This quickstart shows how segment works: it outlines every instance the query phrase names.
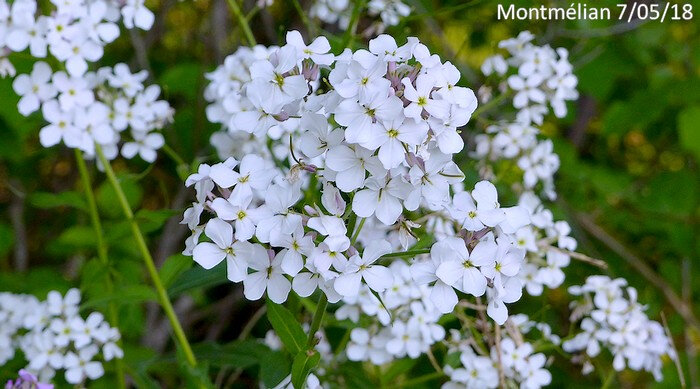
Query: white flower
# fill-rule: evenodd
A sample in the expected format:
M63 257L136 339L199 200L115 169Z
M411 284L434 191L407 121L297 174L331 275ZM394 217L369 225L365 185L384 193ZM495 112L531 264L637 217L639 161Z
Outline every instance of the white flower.
M135 141L131 142L127 142L122 146L121 153L124 157L129 159L134 157L138 153L143 160L149 162L154 162L157 156L156 150L160 149L165 143L163 136L159 133L146 133L139 131L132 131L132 135Z
M388 175L385 177L372 177L366 180L365 189L358 191L353 198L352 208L357 216L365 218L375 215L381 222L387 225L393 225L402 213L403 207L401 202L408 194L409 186L399 176L391 177Z
M80 302L81 297L79 289L71 288L63 297L58 291L50 291L47 298L47 309L49 313L56 316L60 315L71 316L76 315L78 311L78 305Z
M297 230L301 225L302 221L301 215L291 212L289 208L293 206L300 198L299 188L293 185L286 185L274 184L267 188L265 195L264 209L270 216L259 221L256 230L256 235L261 242L269 242L279 236L286 234L290 234Z
M406 153L404 145L411 146L416 146L421 144L427 136L429 128L426 122L416 122L409 119L400 118L387 122L383 122L379 131L374 132L364 141L359 144L370 150L374 150L379 149L378 153L378 157L385 169L389 170L398 166L404 161Z
M70 76L60 70L59 72L54 73L52 79L54 87L58 90L59 94L58 100L59 100L61 108L66 111L69 111L76 107L86 107L94 102L95 99L92 91L89 87L87 80L78 76Z
M14 81L12 85L15 92L22 97L18 104L19 111L22 115L27 116L39 109L41 104L53 98L57 95L57 91L50 82L53 73L49 65L44 62L36 62L30 75L20 74Z
M338 106L335 112L335 120L341 125L347 127L345 131L345 138L348 143L362 143L369 140L373 132L380 131L378 121L392 121L400 116L402 104L398 97L378 91L366 97L361 97L360 101L349 99L342 101Z
M540 104L545 102L546 96L544 92L538 88L543 82L542 76L538 74L533 74L525 78L518 75L513 75L508 78L508 84L516 93L513 99L513 106L518 109L527 106L529 102L539 103Z
M250 69L251 78L253 79L251 85L257 86L266 98L275 103L282 105L289 103L304 96L308 93L308 84L303 75L285 75L295 67L298 59L296 49L291 46L284 46L273 54L269 60L263 60L255 62Z
M301 117L300 125L303 132L296 145L307 157L312 158L319 156L331 148L340 144L343 139L343 131L340 129L330 129L327 118L322 115L313 113L306 113Z
M396 356L401 357L407 355L411 358L417 358L421 353L423 348L423 344L420 338L420 332L415 331L415 328L412 328L400 321L394 323L391 329L392 339L388 341L386 345L387 351Z
M145 70L132 74L128 66L122 62L113 67L113 73L108 74L107 77L108 82L111 87L123 90L127 97L134 97L136 94L144 89L143 83L146 79L148 74Z
M291 283L283 274L281 266L282 259L286 254L286 250L281 250L274 258L258 256L251 257L250 266L255 272L251 273L243 280L245 297L250 300L259 300L267 289L268 298L278 304L285 302L291 289Z
M493 55L495 56L488 57L481 66L481 70L484 75L488 76L494 73L501 75L505 74L507 70L508 66L504 58L500 55Z
M315 63L319 65L331 65L334 59L334 55L328 53L331 48L327 38L322 36L315 39L312 43L307 46L304 42L301 35L297 30L287 32L286 37L286 42L297 49L297 56L304 59L309 58Z
M145 7L145 0L126 0L126 4L121 11L123 18L124 25L129 29L136 27L146 30L150 30L153 24L155 18L153 14L149 9Z
M352 147L345 145L338 145L329 150L325 162L327 167L337 173L334 179L338 188L345 192L351 192L359 188L365 187L365 176L367 171L374 176L380 176L386 173L377 157L373 156L371 151L359 146Z
M229 200L232 204L241 204L251 199L253 195L253 190L261 191L267 188L274 177L276 173L269 165L267 161L256 155L251 154L245 156L241 161L237 172L228 166L220 163L212 166L209 175L216 184L223 188L232 188Z
M494 279L494 288L487 288L488 303L487 308L487 313L498 325L502 325L507 320L508 314L508 310L504 303L512 303L520 299L522 295L522 286L520 282L517 278L509 278L504 280L498 277Z
M505 213L501 210L498 201L497 192L495 186L487 181L481 181L476 184L474 189L470 194L466 192L457 193L454 197L453 204L449 211L456 220L461 221L463 227L470 231L478 231L486 227L493 227L502 222L505 218Z
M293 277L297 275L304 265L303 256L309 256L315 247L312 237L309 235L304 235L303 229L299 228L294 233L281 235L271 240L270 244L276 247L282 247L286 248L286 252L281 261L281 267L283 271Z
M317 231L322 235L325 236L324 243L329 246L330 249L341 252L346 250L350 245L350 239L346 236L347 230L344 220L336 216L320 215L309 219L307 223L308 227Z
M512 277L518 274L525 254L524 250L516 248L506 239L497 239L497 245L490 245L491 250L489 253L490 260L482 265L481 270L484 275L489 278L494 278L498 275L504 277Z
M240 282L246 278L249 259L260 256L260 252L259 245L254 245L245 241L233 241L233 229L230 224L220 219L216 218L209 221L205 227L204 232L213 242L200 242L194 247L192 255L196 262L206 269L211 269L225 259L227 260L227 270L228 278L234 282Z
M68 352L65 357L65 366L66 370L65 377L67 382L71 384L80 384L86 377L93 380L101 377L104 373L104 368L100 362L92 360L98 352L97 347L93 345L79 350L77 355L72 352Z
M380 292L391 286L393 279L391 272L386 267L379 265L375 265L376 260L383 255L391 252L391 245L385 240L379 240L370 244L366 247L362 256L356 255L350 258L346 268L335 280L334 287L337 292L343 296L353 296L359 293L362 279L373 290Z
M416 38L408 37L408 42L399 48L395 40L392 36L386 34L382 34L369 41L369 51L383 59L385 61L406 61L413 55L412 50L418 42Z
M422 113L424 109L426 111L435 118L443 119L447 117L450 109L447 101L435 99L430 95L436 84L435 78L429 75L419 75L416 80L416 86L415 89L409 78L405 78L401 81L404 86L404 97L411 102L404 110L406 117L415 119L417 121L422 120Z
M251 208L250 204L253 198L249 198L241 204L236 204L231 202L232 198L230 197L227 199L216 197L212 202L210 206L220 219L235 222L235 238L242 241L249 240L255 234L256 224L262 219L271 216L267 213L265 208ZM200 219L197 216L197 221Z
M485 293L487 284L484 269L493 263L493 258L496 253L496 245L491 241L484 241L480 242L472 249L471 253L468 252L463 240L459 238L449 238L436 243L431 249L431 256L437 256L440 263L436 270L436 276L447 285L455 286L460 290L478 297Z
M85 74L88 69L88 62L97 62L103 55L103 47L89 39L87 36L77 34L72 36L70 41L64 40L53 42L49 47L49 51L59 60L65 62L67 71L73 77L79 77Z

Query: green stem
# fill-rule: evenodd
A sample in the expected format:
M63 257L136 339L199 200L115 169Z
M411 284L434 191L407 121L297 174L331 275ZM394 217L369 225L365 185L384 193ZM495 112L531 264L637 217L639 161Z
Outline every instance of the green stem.
M308 337L307 346L308 349L312 349L315 344L315 334L319 329L323 320L323 319L328 302L327 296L323 293L321 293L321 296L318 302L312 321Z
M236 0L228 0L228 3L232 11L245 35L249 45L252 46L256 46L256 41L253 34L251 29Z
M95 147L96 152L102 164L109 181L115 191L124 215L129 223L138 248L141 253L147 269L157 293L158 299L172 327L175 338L179 344L188 362L192 367L196 367L197 363L196 359L189 343L179 322L169 298L161 280L147 245L129 204L125 194L109 162L105 156L100 146L96 144Z
M481 106L476 109L470 118L474 119L478 117L485 112L493 108L499 104L510 95L510 92L505 92L494 98L488 102Z
M107 270L105 287L108 294L112 294L114 290L111 273L109 270L109 263L107 251L107 246L105 242L104 235L89 174L82 152L78 149L74 149L76 161L84 190L92 225L95 233L96 239L98 259ZM119 388L126 388L123 362L119 357L114 360L118 384ZM108 306L110 322L113 327L118 328L118 313L114 302L110 302ZM121 348L121 339L118 344Z
M302 20L302 21L307 28L309 33L312 37L316 35L316 30L315 25L312 24L306 13L300 3L299 0L293 0L292 2L299 15Z
M84 189L91 221L96 234L97 251L99 260L104 264L108 264L107 248L104 239L103 231L100 220L95 198L93 190L92 191L91 181L82 152L78 149L74 149L77 166L79 171Z
M351 18L343 39L343 47L349 47L349 44L353 41L359 20L360 15L365 2L365 0L355 0L355 4L351 16Z
M605 389L610 388L614 381L616 375L616 371L613 369L611 369L605 380L602 384L601 389Z
M350 339L350 336L352 331L349 327L343 336L340 341L334 353L335 356L337 357L345 348Z
M357 228L351 238L351 245L354 245L361 231L366 220L366 218L362 218Z
M176 163L176 171L179 177L184 181L188 176L191 173L190 169L190 165L173 149L167 144L163 144L162 150Z
M422 248L424 249L408 250L409 251L391 253L383 255L381 258L402 257L409 257L430 253L430 248Z
M188 165L180 155L173 149L167 144L162 145L162 149L178 166L183 165Z

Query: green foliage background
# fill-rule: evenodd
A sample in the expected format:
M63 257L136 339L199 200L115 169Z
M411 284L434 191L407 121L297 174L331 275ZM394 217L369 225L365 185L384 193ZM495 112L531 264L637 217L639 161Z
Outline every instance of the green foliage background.
M699 287L700 215L700 43L698 21L635 22L629 25L615 21L496 21L496 1L411 1L414 13L389 31L401 43L405 36L415 36L464 72L461 84L478 89L480 62L496 51L497 42L528 28L539 42L569 48L582 96L563 121L548 120L541 131L554 139L562 164L557 177L558 200L552 206L557 217L569 220L582 252L608 262L610 275L624 277L638 289L651 317L660 320L664 314L680 354L687 382L698 384L695 350L700 346L698 327L681 316L668 302L668 290L697 313ZM125 341L127 368L139 387L180 387L178 357L172 345L153 347L145 327L167 331L153 306L154 296L115 197L102 174L92 169L113 268L106 268L96 260L95 243L72 151L64 147L42 148L37 139L42 120L37 113L26 119L18 114L10 79L0 81L0 290L29 293L43 298L49 290L80 286L89 309L103 310L109 300L119 303L120 325ZM285 356L252 341L232 343L261 303L247 304L225 279L223 267L206 273L178 254L184 245L184 232L176 224L189 196L176 172L176 164L162 152L156 165L120 160L114 163L153 252L171 296L190 308L183 321L200 360L206 361L212 370L241 368L245 386L258 374L268 386L275 383L292 368ZM124 30L120 39L108 47L102 65L125 61L135 68L149 68L176 111L174 123L164 131L167 143L187 162L214 158L208 139L216 127L206 121L202 88L207 84L204 76L245 40L223 0L150 0L146 3L158 15L153 31L134 35ZM309 32L291 1L277 0L270 9L258 11L251 0L241 2L260 44L281 44L288 28ZM566 334L568 294L562 289L545 291L543 298L524 298L517 306ZM600 381L595 375L585 377L555 353L553 387L596 387ZM666 381L656 385L647 374L621 373L615 380L622 387L679 387L675 366L668 362L664 374ZM567 285L578 283L599 269L575 261L567 270ZM392 367L397 377L419 376L427 362L419 359L418 364ZM117 295L106 295L102 284L107 271L117 275ZM376 381L351 363L348 368L360 387ZM0 381L9 378L22 364L18 362L0 368ZM29 60L19 55L10 57L21 73L32 67ZM326 25L326 34L337 49L343 32ZM341 324L327 330L334 345L343 334ZM251 331L261 337L269 325L264 319ZM588 5L614 8L616 1L597 0ZM659 278L652 281L640 271L640 263ZM539 0L514 1L517 6L541 5ZM462 157L462 168L468 172L474 162ZM290 310L299 313L302 302L292 300ZM362 18L358 31L368 27L370 19ZM92 386L110 386L110 376ZM567 6L565 1L547 1L546 5ZM360 36L352 41L357 47L367 42ZM144 45L147 54L132 49ZM223 306L228 316L218 315Z

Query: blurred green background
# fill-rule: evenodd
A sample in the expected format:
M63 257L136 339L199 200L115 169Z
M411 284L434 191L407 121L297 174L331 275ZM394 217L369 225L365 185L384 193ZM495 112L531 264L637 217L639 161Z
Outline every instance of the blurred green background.
M700 383L695 353L700 343L695 301L700 293L699 261L700 175L700 25L693 21L634 21L628 24L614 21L496 21L496 1L406 1L414 9L409 17L387 31L403 42L405 36L416 36L444 60L450 60L464 72L461 84L477 89L481 80L478 69L484 58L496 52L498 42L527 29L535 34L537 43L569 48L581 95L564 120L546 119L541 131L553 139L562 163L555 182L560 198L551 205L557 217L569 220L582 252L609 262L608 275L625 277L639 292L639 300L649 306L649 316L659 321L664 314L679 352L688 386ZM43 298L48 290L79 286L96 309L115 296L105 296L100 284L107 270L118 275L121 329L127 341L127 363L135 376L155 370L168 386L168 372L177 369L171 360L156 357L161 350L169 350L167 332L155 336L144 333L144 328L165 328L153 303L142 304L153 299L126 223L122 221L113 192L103 182L103 175L93 169L99 204L116 269L104 269L95 258L95 241L84 202L72 151L64 147L42 148L37 140L42 118L37 114L25 119L18 114L10 79L0 80L0 278L0 290L31 293ZM108 47L102 65L126 62L136 68L148 68L176 111L174 123L164 131L167 143L187 161L214 157L208 139L216 127L206 121L202 91L206 83L204 76L245 40L223 0L147 1L147 5L157 14L154 29L148 33L122 31L120 39ZM215 282L182 286L183 278L195 279L190 261L179 255L187 231L176 224L191 195L186 191L172 161L162 154L154 166L134 160L115 163L149 242L157 262L166 264L161 271L181 312L187 312L184 324L194 341L234 339L257 305L243 302L240 291ZM260 10L251 0L240 2L260 44L281 44L287 29L298 29L310 36L292 1L277 0L270 8ZM564 288L546 291L543 298L525 299L518 304L566 334L569 295ZM599 378L579 376L578 368L555 356L553 387L597 387ZM679 377L672 362L664 369L665 383L654 384L649 374L620 373L617 383L621 387L679 387ZM576 261L568 268L566 285L571 285L600 270ZM334 26L322 26L333 43L344 33ZM27 59L10 56L21 73L31 67ZM615 4L621 1L596 0L588 6L610 6L616 16ZM365 15L357 28L360 33L373 22ZM516 6L540 6L541 1L515 1ZM0 381L20 365L0 369ZM569 2L549 1L545 5L567 6ZM366 38L356 38L355 46L366 45ZM231 317L218 317L223 305ZM467 125L466 136L474 133L473 124ZM472 165L467 160L462 167L468 171ZM311 1L300 1L306 11Z

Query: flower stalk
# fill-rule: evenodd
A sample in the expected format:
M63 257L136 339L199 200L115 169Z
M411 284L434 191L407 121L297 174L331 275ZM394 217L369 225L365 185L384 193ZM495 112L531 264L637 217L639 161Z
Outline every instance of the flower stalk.
M239 5L236 0L227 0L232 12L237 20L250 46L254 46L257 44L251 29L246 18L243 14Z
M175 338L182 350L189 365L193 367L197 367L197 362L191 347L185 335L181 325L175 313L171 302L163 285L147 245L129 204L125 194L109 162L100 146L96 144L95 149L99 159L103 166L106 174L111 185L115 191L125 217L128 221L133 235L146 266L154 287L156 290L159 303L163 309L172 327Z
M74 149L76 161L85 195L88 207L88 211L95 234L96 240L98 258L102 265L108 268L109 264L107 246L104 238L104 234L99 215L94 193L92 189L91 181L82 152L78 149ZM118 387L122 388L126 388L123 361L119 358L114 358ZM118 328L118 314L117 309L113 301L110 301L108 305L109 316L111 325ZM114 288L111 273L107 270L105 285L108 294L113 294Z

